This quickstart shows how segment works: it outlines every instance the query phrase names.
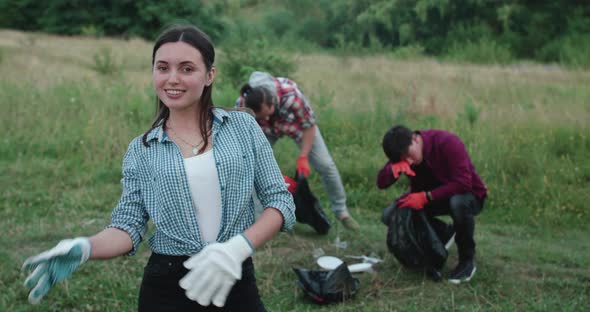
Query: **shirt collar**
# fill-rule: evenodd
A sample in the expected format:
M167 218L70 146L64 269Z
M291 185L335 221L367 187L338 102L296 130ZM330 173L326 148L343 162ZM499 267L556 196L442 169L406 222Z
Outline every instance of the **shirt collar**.
M167 138L162 126L163 124L162 120L156 127L151 130L150 131L147 135L146 141L149 142L153 140L158 140L158 142L163 142L168 139Z
M147 137L147 141L156 140L160 143L167 142L165 141L169 140L163 128L163 122L161 121L157 126L148 133ZM223 109L219 108L213 108L213 128L216 129L228 118L231 117L229 113Z
M432 140L431 133L428 131L423 130L421 131L416 131L416 133L420 135L422 138L422 151L423 161L428 160L430 159L430 155L432 150Z
M228 112L225 110L221 108L214 108L213 111L213 120L214 124L216 124L220 125L230 116Z

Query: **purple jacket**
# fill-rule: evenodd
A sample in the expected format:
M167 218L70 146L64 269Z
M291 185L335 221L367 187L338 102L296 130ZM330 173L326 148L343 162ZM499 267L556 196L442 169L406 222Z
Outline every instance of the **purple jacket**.
M449 132L440 130L424 130L417 132L422 136L423 142L423 157L424 161L419 165L410 167L415 171L416 176L410 177L410 192L430 191L433 200L449 198L454 195L471 192L480 200L486 197L487 190L481 179L477 174L463 143L457 136ZM385 189L397 181L393 176L391 168L392 163L388 161L378 174L377 185L380 189Z

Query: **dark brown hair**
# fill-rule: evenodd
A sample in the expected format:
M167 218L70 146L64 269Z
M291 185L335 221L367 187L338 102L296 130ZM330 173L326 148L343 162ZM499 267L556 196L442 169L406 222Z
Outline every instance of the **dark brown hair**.
M382 144L383 150L386 155L393 164L400 161L402 155L408 152L408 148L412 143L412 138L414 133L408 128L402 125L396 125L387 131L383 138Z
M206 34L196 27L192 25L173 25L162 32L155 42L152 53L152 66L154 65L156 52L163 44L174 42L183 42L192 46L200 52L208 72L213 68L215 57L214 47L210 39ZM207 148L209 135L211 130L209 121L212 119L212 112L214 105L212 99L212 83L205 87L200 99L199 119L200 123L200 134L202 135L204 143L199 152L203 152ZM148 148L147 136L152 130L161 124L165 128L170 111L158 97L156 97L156 117L149 130L143 135L142 140L143 144Z
M275 99L270 91L262 87L256 87L252 88L249 84L245 84L240 91L241 96L244 98L245 103L245 107L252 109L256 113L260 112L262 108L263 103L269 107L275 105Z

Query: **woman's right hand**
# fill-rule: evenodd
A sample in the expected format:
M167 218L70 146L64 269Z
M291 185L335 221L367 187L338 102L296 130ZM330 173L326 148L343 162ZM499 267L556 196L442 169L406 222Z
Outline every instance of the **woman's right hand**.
M43 252L26 260L23 265L22 270L27 272L32 271L28 276L24 283L25 287L31 290L28 297L29 302L33 304L39 303L43 296L47 294L51 287L69 277L81 265L89 259L91 252L91 244L89 239L85 237L80 237L73 239L68 239L60 241L54 248Z

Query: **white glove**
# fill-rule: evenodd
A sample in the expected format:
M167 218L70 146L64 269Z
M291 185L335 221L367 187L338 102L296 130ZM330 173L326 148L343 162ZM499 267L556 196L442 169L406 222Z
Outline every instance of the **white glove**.
M91 252L91 244L88 238L84 237L78 237L80 238L62 240L53 248L27 259L22 266L22 270L27 271L34 270L28 276L24 283L25 287L31 290L28 297L29 302L33 304L39 303L42 298L50 289L55 284L67 278L82 264L88 260Z
M242 262L252 255L254 251L246 237L240 234L223 243L216 243L206 246L199 254L194 255L184 262L184 266L190 270L178 283L185 291L186 296L190 299L196 301L203 306L207 306L212 303L218 307L223 307L227 297L233 286L242 276Z

